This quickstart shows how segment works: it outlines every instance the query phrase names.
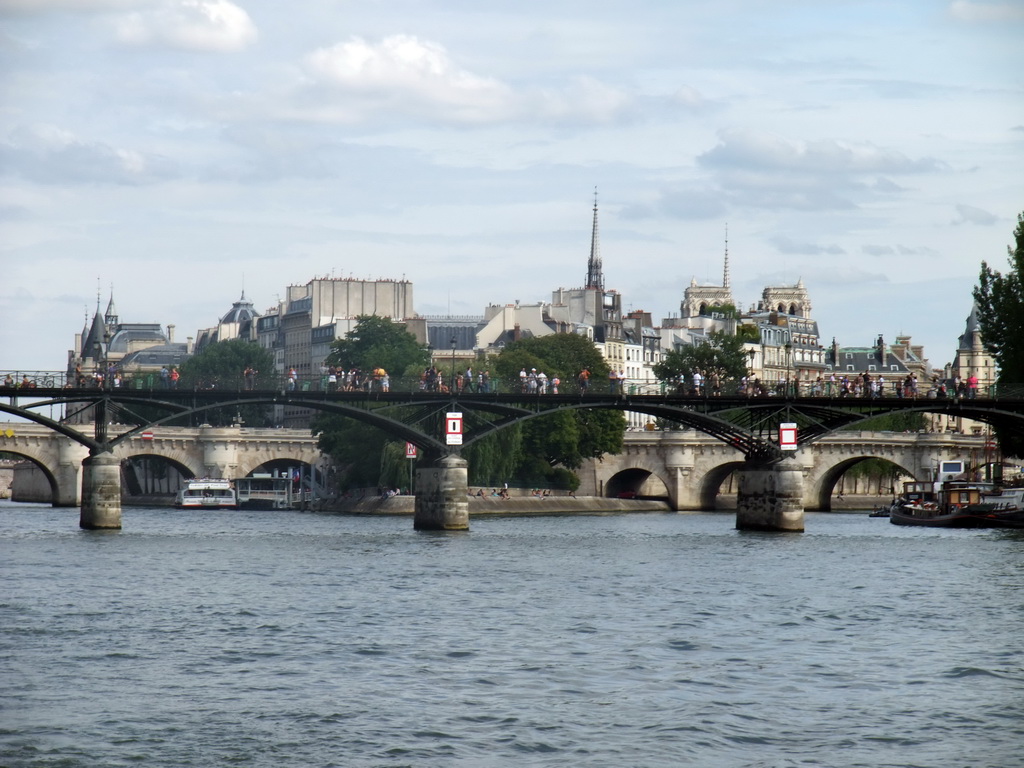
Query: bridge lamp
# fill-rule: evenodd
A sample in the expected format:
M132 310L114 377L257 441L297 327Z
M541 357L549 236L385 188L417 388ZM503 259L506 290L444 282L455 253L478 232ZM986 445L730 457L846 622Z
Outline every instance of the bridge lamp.
M792 345L790 341L787 341L784 346L786 353L786 373L787 391L789 390L791 377L792 361Z
M103 368L102 372L103 378L102 380L105 388L112 388L112 382L109 381L110 351L109 347L112 336L108 328L104 331L103 360L102 359Z
M455 394L456 370L455 355L457 344L457 337L453 334L450 340L450 342L452 353L452 367L450 393L453 395Z

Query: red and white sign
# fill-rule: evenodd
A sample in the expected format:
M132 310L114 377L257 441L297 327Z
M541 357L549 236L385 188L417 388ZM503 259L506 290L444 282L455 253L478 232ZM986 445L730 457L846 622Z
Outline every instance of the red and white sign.
M145 431L140 434L141 439L145 441L151 441L155 438L153 432L149 431Z
M785 450L797 450L797 423L781 423L779 426L779 441L780 449Z
M417 447L414 443L407 442L406 444L405 457L409 459L415 459L417 456Z
M461 412L450 412L446 414L446 445L462 445L462 434L463 416Z

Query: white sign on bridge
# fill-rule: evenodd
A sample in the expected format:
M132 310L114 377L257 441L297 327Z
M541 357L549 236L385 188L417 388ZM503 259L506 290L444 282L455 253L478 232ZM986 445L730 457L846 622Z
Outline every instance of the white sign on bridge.
M446 445L462 445L463 441L462 428L463 420L463 416L461 412L450 412L446 414Z
M797 440L797 423L780 423L779 428L779 445L781 450L787 450L794 451L798 449Z

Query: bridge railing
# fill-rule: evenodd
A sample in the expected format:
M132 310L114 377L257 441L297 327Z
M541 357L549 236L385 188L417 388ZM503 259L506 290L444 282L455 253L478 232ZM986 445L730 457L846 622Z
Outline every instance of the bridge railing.
M60 371L19 370L0 370L0 386L7 388L29 389L42 387L47 388L64 388L68 382L66 372Z
M965 385L940 380L919 384L914 391L901 380L886 381L880 389L862 389L854 377L841 381L792 381L772 382L726 380L719 383L703 381L698 386L690 379L667 381L641 381L626 379L595 380L563 379L556 385L553 377L545 379L515 376L510 378L488 377L484 381L475 375L471 381L462 376L416 377L407 378L367 373L332 377L328 374L309 376L266 375L219 377L199 380L175 379L157 372L128 372L112 379L78 378L63 371L0 370L0 391L74 387L155 391L168 389L237 391L264 390L307 392L423 392L450 394L453 388L459 394L493 393L620 395L679 395L697 398L724 396L774 397L868 398L877 397L953 399L987 398L1024 398L1024 384L994 384L972 393Z

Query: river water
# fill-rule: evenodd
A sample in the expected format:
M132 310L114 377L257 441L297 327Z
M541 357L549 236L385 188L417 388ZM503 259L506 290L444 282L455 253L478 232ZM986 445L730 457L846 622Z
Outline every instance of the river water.
M30 766L609 766L822 766L1010 768L1024 763L1024 532L908 529L860 514L808 514L803 535L738 532L729 513L473 519L469 534L414 533L410 518L362 518L291 512L204 512L126 508L121 532L85 532L77 528L77 511L4 502L0 508L0 766Z

